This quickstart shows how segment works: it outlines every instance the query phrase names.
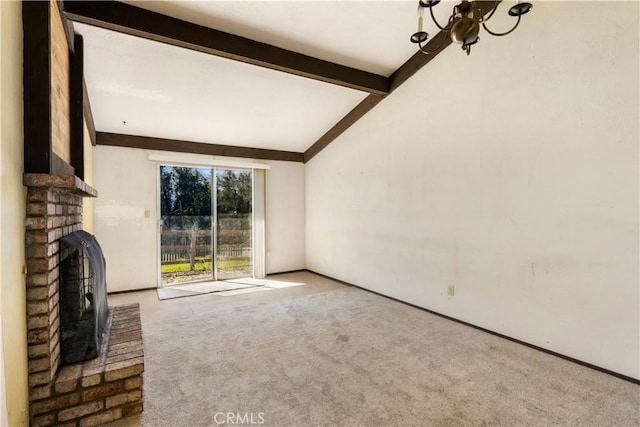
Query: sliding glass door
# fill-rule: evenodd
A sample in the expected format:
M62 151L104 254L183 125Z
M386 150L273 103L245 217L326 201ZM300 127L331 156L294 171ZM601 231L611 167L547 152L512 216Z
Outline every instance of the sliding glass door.
M253 226L252 203L252 171L247 171L223 169L216 169L216 239L216 271L218 280L224 280L242 277L249 277L253 276L252 253L252 230Z
M252 171L170 166L160 166L160 211L161 217L159 230L160 256L160 285L164 286L206 281L232 279L242 277L253 277L252 256L252 230L253 226L252 205Z
M213 174L211 169L182 167L160 166L160 211L161 215L160 232L160 273L162 286L208 280L213 278L212 200Z

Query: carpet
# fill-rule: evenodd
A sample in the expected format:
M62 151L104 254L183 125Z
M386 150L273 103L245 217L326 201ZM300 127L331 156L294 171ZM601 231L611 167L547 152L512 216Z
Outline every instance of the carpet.
M139 421L145 426L277 425L282 426L396 426L524 425L635 426L640 424L640 387L619 379L517 344L356 288L350 288L223 310L205 315L143 323L146 364L144 390L145 409Z

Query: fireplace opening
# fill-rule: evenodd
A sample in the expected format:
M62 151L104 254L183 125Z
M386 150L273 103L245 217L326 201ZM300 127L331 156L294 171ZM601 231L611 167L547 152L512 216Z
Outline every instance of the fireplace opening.
M100 354L104 331L108 317L108 305L105 274L106 266L105 260L100 247L94 236L84 231L80 230L61 238L60 263L60 286L59 290L60 300L61 361L65 364L69 364L91 359L96 357Z

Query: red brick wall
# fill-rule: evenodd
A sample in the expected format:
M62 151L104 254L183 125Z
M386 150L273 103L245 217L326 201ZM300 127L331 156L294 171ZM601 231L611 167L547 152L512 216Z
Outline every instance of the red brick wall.
M54 377L60 362L60 324L58 302L59 298L58 287L59 268L58 263L59 239L63 236L80 229L82 222L82 196L54 188L36 187L29 187L27 197L26 240L27 285L27 320L28 362L30 401L48 396L49 385Z

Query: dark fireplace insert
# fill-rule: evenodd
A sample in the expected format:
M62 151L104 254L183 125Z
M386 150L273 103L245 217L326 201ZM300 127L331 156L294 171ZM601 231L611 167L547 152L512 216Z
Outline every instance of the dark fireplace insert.
M68 364L79 362L97 357L101 351L103 335L108 317L109 310L108 305L105 273L106 269L106 263L100 246L94 236L86 231L80 230L60 238L60 281L59 294L61 345L61 363Z

